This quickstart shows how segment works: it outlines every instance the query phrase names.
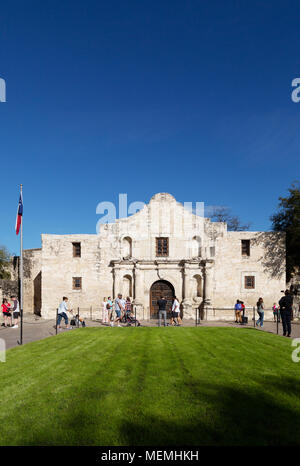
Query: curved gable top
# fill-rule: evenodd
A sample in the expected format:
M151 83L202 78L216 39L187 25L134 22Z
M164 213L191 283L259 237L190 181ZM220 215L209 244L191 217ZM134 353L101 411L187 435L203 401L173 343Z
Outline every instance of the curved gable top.
M127 217L116 219L115 223L106 224L101 229L103 234L108 234L112 233L116 235L120 238L126 236L138 238L145 237L152 235L161 236L165 235L169 236L176 235L186 239L191 239L196 235L202 238L204 234L214 238L226 229L226 224L222 224L218 222L213 222L197 214L192 211L193 205L192 201L186 205L177 201L174 196L168 193L157 193L151 197L149 204L145 203L139 211Z
M177 202L175 198L175 197L168 193L156 193L155 195L151 197L150 202L153 201L167 201L165 200L172 202Z

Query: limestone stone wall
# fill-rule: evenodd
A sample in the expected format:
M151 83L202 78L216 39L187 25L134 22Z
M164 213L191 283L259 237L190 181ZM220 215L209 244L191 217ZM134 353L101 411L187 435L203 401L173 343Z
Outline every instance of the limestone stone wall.
M282 295L281 290L285 289L285 236L280 234L255 232L228 232L225 236L217 241L215 262L214 269L214 278L213 301L215 307L226 307L234 304L236 299L240 299L245 302L245 306L254 306L259 297L263 297L266 307L272 307L273 303L278 301ZM250 239L250 256L242 256L241 251L241 239ZM244 276L255 276L255 289L245 289L244 282Z
M96 235L52 235L42 234L42 317L49 318L55 316L56 309L62 300L62 296L68 296L70 307L75 309L79 306L86 312L92 305L95 309L99 307L104 294L109 294L112 286L112 279L108 269L103 267L103 259L101 255L99 237ZM81 257L73 257L73 242L81 242ZM73 277L82 277L82 290L73 290Z
M7 298L10 301L11 296L14 295L18 296L19 292L19 287L18 280L12 279L2 279L4 280L0 280L0 301L2 305L2 302L3 298Z
M30 313L31 314L33 313L40 314L42 305L41 300L41 280L42 258L42 251L39 247L39 249L28 249L23 251L23 259L24 269L23 276L24 280L23 285L23 302L24 314Z
M23 308L24 314L33 312L40 313L41 309L41 249L29 249L23 251ZM0 300L5 297L10 298L11 295L15 294L18 298L20 300L19 282L20 278L19 274L20 258L16 256L11 258L11 265L9 270L11 277L9 280L0 280Z
M247 306L252 307L262 295L268 308L281 297L280 291L285 288L285 237L277 233L251 232L227 232L226 223L214 222L194 214L187 210L168 193L159 193L152 197L148 205L135 214L111 224L102 225L99 234L89 235L42 235L42 252L28 253L28 260L32 262L31 280L39 276L42 290L42 316L54 318L56 309L64 296L68 296L72 308L80 307L82 313L89 315L89 308L93 307L93 316L99 309L104 296L116 296L119 292L132 297L139 306L139 318L149 318L150 308L150 290L153 283L158 280L165 280L171 283L179 300L183 305L185 317L193 318L195 310L199 305L205 306L208 319L233 319L232 308L237 298L243 300ZM156 257L156 239L159 237L169 238L169 257ZM241 239L250 239L250 257L241 256ZM255 278L255 290L245 289L243 278L252 274ZM81 242L81 257L73 257L73 242ZM73 290L73 280L76 276L82 278L82 290ZM30 293L34 295L34 286L28 284L28 307L29 309Z
M111 258L119 259L127 255L128 247L126 243L126 238L131 238L131 254L134 258L138 258L148 260L153 260L157 259L156 254L155 237L168 237L172 240L169 245L169 260L177 260L187 259L196 256L200 253L202 258L210 257L211 253L211 249L215 243L215 239L226 232L226 224L218 222L210 222L210 220L193 214L184 208L184 206L176 201L174 197L167 193L160 193L152 197L149 204L132 216L122 219L118 219L115 223L102 226L100 231L101 243L101 248L105 249Z
M2 303L3 298L11 299L9 298L13 295L19 296L19 292L18 269L18 258L16 257L12 257L9 265L7 271L8 271L10 275L10 279L1 279L0 282L0 301L1 305Z

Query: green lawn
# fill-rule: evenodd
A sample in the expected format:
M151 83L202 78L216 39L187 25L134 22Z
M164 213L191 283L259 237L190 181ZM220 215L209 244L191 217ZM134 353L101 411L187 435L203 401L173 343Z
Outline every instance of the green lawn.
M1 395L0 418L0 445L243 445L267 445L300 444L300 365L291 361L291 340L251 329L207 328L88 328L75 330L9 350L6 363L0 363L0 385Z

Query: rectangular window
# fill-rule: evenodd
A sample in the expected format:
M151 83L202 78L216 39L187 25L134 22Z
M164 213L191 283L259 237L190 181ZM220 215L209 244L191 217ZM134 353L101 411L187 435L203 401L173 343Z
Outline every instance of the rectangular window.
M250 240L241 240L241 248L242 256L250 256Z
M169 254L169 238L156 238L156 256L168 256Z
M81 257L81 243L79 242L75 242L71 244L73 244L73 257Z
M213 246L214 247L210 247L210 257L214 257L215 255L215 247Z
M82 288L82 278L80 277L73 277L73 290L81 290Z
M255 289L255 276L245 276L245 281L244 285L245 289Z

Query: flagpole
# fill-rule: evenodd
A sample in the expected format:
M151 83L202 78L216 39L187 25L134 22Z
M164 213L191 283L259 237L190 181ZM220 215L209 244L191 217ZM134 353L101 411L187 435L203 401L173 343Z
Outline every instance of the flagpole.
M23 343L23 214L21 218L20 239L20 340L19 344L22 345ZM20 190L21 198L23 199L22 191L23 187L22 183L20 186Z

